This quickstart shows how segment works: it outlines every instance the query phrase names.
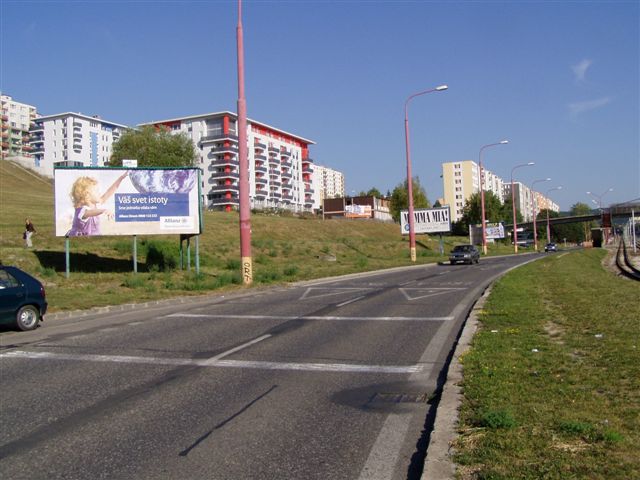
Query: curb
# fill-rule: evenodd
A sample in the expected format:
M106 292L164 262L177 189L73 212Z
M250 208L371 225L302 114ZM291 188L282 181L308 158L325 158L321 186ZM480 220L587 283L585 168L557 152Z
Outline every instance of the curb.
M450 480L455 478L456 466L452 459L453 451L453 443L458 436L457 429L459 418L459 411L463 397L462 387L463 375L462 358L469 349L478 326L478 317L492 289L491 284L483 293L473 306L466 320L448 369L447 376L438 405L433 430L431 434L421 480Z

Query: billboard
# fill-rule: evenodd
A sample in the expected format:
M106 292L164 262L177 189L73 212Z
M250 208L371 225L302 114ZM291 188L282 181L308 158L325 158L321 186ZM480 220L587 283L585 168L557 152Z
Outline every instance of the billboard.
M199 234L201 230L201 214L199 168L56 168L54 175L55 236L81 237L86 236L179 234Z
M451 228L449 206L436 208L414 210L414 230L416 234L437 233L450 232ZM401 211L401 234L409 234L409 220L408 209Z
M345 205L345 212L344 216L347 218L372 218L372 209L370 205L362 205L352 204L350 205Z
M501 239L505 238L504 224L500 223L486 223L486 239Z

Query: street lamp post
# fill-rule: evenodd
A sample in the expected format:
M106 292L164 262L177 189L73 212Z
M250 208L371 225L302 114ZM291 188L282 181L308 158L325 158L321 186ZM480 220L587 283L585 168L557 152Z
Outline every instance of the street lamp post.
M487 256L486 228L485 209L484 181L484 171L482 161L483 152L486 148L499 145L508 144L508 140L503 140L496 143L489 144L482 146L479 152L480 185L481 201L481 216L482 238L483 254Z
M448 89L448 85L441 85L435 88L416 93L408 97L405 103L405 118L404 122L405 126L405 142L406 152L407 174L407 190L408 200L409 232L410 254L412 263L416 261L416 250L414 222L414 211L412 185L412 174L410 154L409 132L408 111L408 105L410 100L414 97L437 91L443 91Z
M597 199L597 203L598 207L602 210L602 197L606 194L612 191L613 191L613 187L608 188L606 191L599 195L595 194L592 192L588 191L586 192L587 194L592 196Z
M549 205L547 205L546 212L546 226L547 244L550 243L550 231L549 210ZM546 195L547 199L548 202L548 196L551 191L560 190L562 189L562 186L558 186L547 190L547 191Z
M531 199L533 216L533 221L534 229L533 227L534 237L534 249L537 253L538 250L537 235L537 218L536 220L537 212L536 214L537 207L537 203L535 200L535 192L532 187L537 183L549 181L552 179L550 178L545 179L541 179L533 181L531 185L532 197Z
M515 202L514 185L513 175L515 170L522 167L531 166L535 165L535 162L530 162L514 166L511 171L511 194L512 200L513 222L513 229L514 249L514 253L518 254L517 231L517 223Z

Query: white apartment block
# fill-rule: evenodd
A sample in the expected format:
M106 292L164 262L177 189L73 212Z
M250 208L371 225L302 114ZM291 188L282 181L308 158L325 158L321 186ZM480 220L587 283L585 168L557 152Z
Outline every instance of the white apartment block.
M470 160L455 162L447 162L442 164L442 172L444 196L444 205L450 205L451 222L459 221L463 214L463 209L465 204L471 195L480 191L480 170L478 164ZM484 168L485 178L485 191L491 191L503 202L503 182L501 178Z
M443 175L444 205L450 205L451 222L459 221L463 214L463 207L471 195L480 191L480 178L479 165L471 160L442 163ZM516 209L522 214L524 221L533 221L534 210L538 212L547 208L553 211L559 212L559 206L537 192L533 191L528 187L520 182L514 182L514 193ZM484 190L493 192L504 204L507 199L511 200L511 181L506 181L484 168L485 179L484 184Z
M314 175L319 192L319 196L321 203L323 199L339 198L344 197L345 193L345 187L344 174L336 170L323 166L315 165Z
M101 167L108 163L113 150L113 145L129 127L112 122L105 121L96 116L91 117L78 113L67 112L55 115L45 116L37 118L31 128L31 136L30 145L32 146L34 169L47 176L52 176L55 166Z
M11 96L0 93L0 102L1 110L0 114L1 128L1 158L27 157L31 157L31 147L29 143L29 133L30 127L37 115L36 107L30 105L15 101Z
M315 178L313 161L309 156L309 146L315 142L256 121L247 119L248 159L251 209L280 208L293 211L315 211L321 204ZM203 173L202 190L203 203L207 208L230 211L239 207L239 172L237 118L235 113L226 111L145 123L138 126L150 125L159 128L165 128L174 133L184 133L191 139L198 153L200 169Z

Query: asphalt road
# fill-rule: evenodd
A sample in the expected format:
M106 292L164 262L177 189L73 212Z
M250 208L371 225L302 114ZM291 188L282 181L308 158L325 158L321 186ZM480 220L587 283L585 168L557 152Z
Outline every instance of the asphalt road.
M223 296L212 296L174 304L46 322L35 332L11 332L0 335L0 477L6 479L392 479L419 478L428 434L425 428L433 414L438 382L469 308L491 281L508 269L536 257L525 255L516 257L488 258L473 266L432 265L393 270Z

